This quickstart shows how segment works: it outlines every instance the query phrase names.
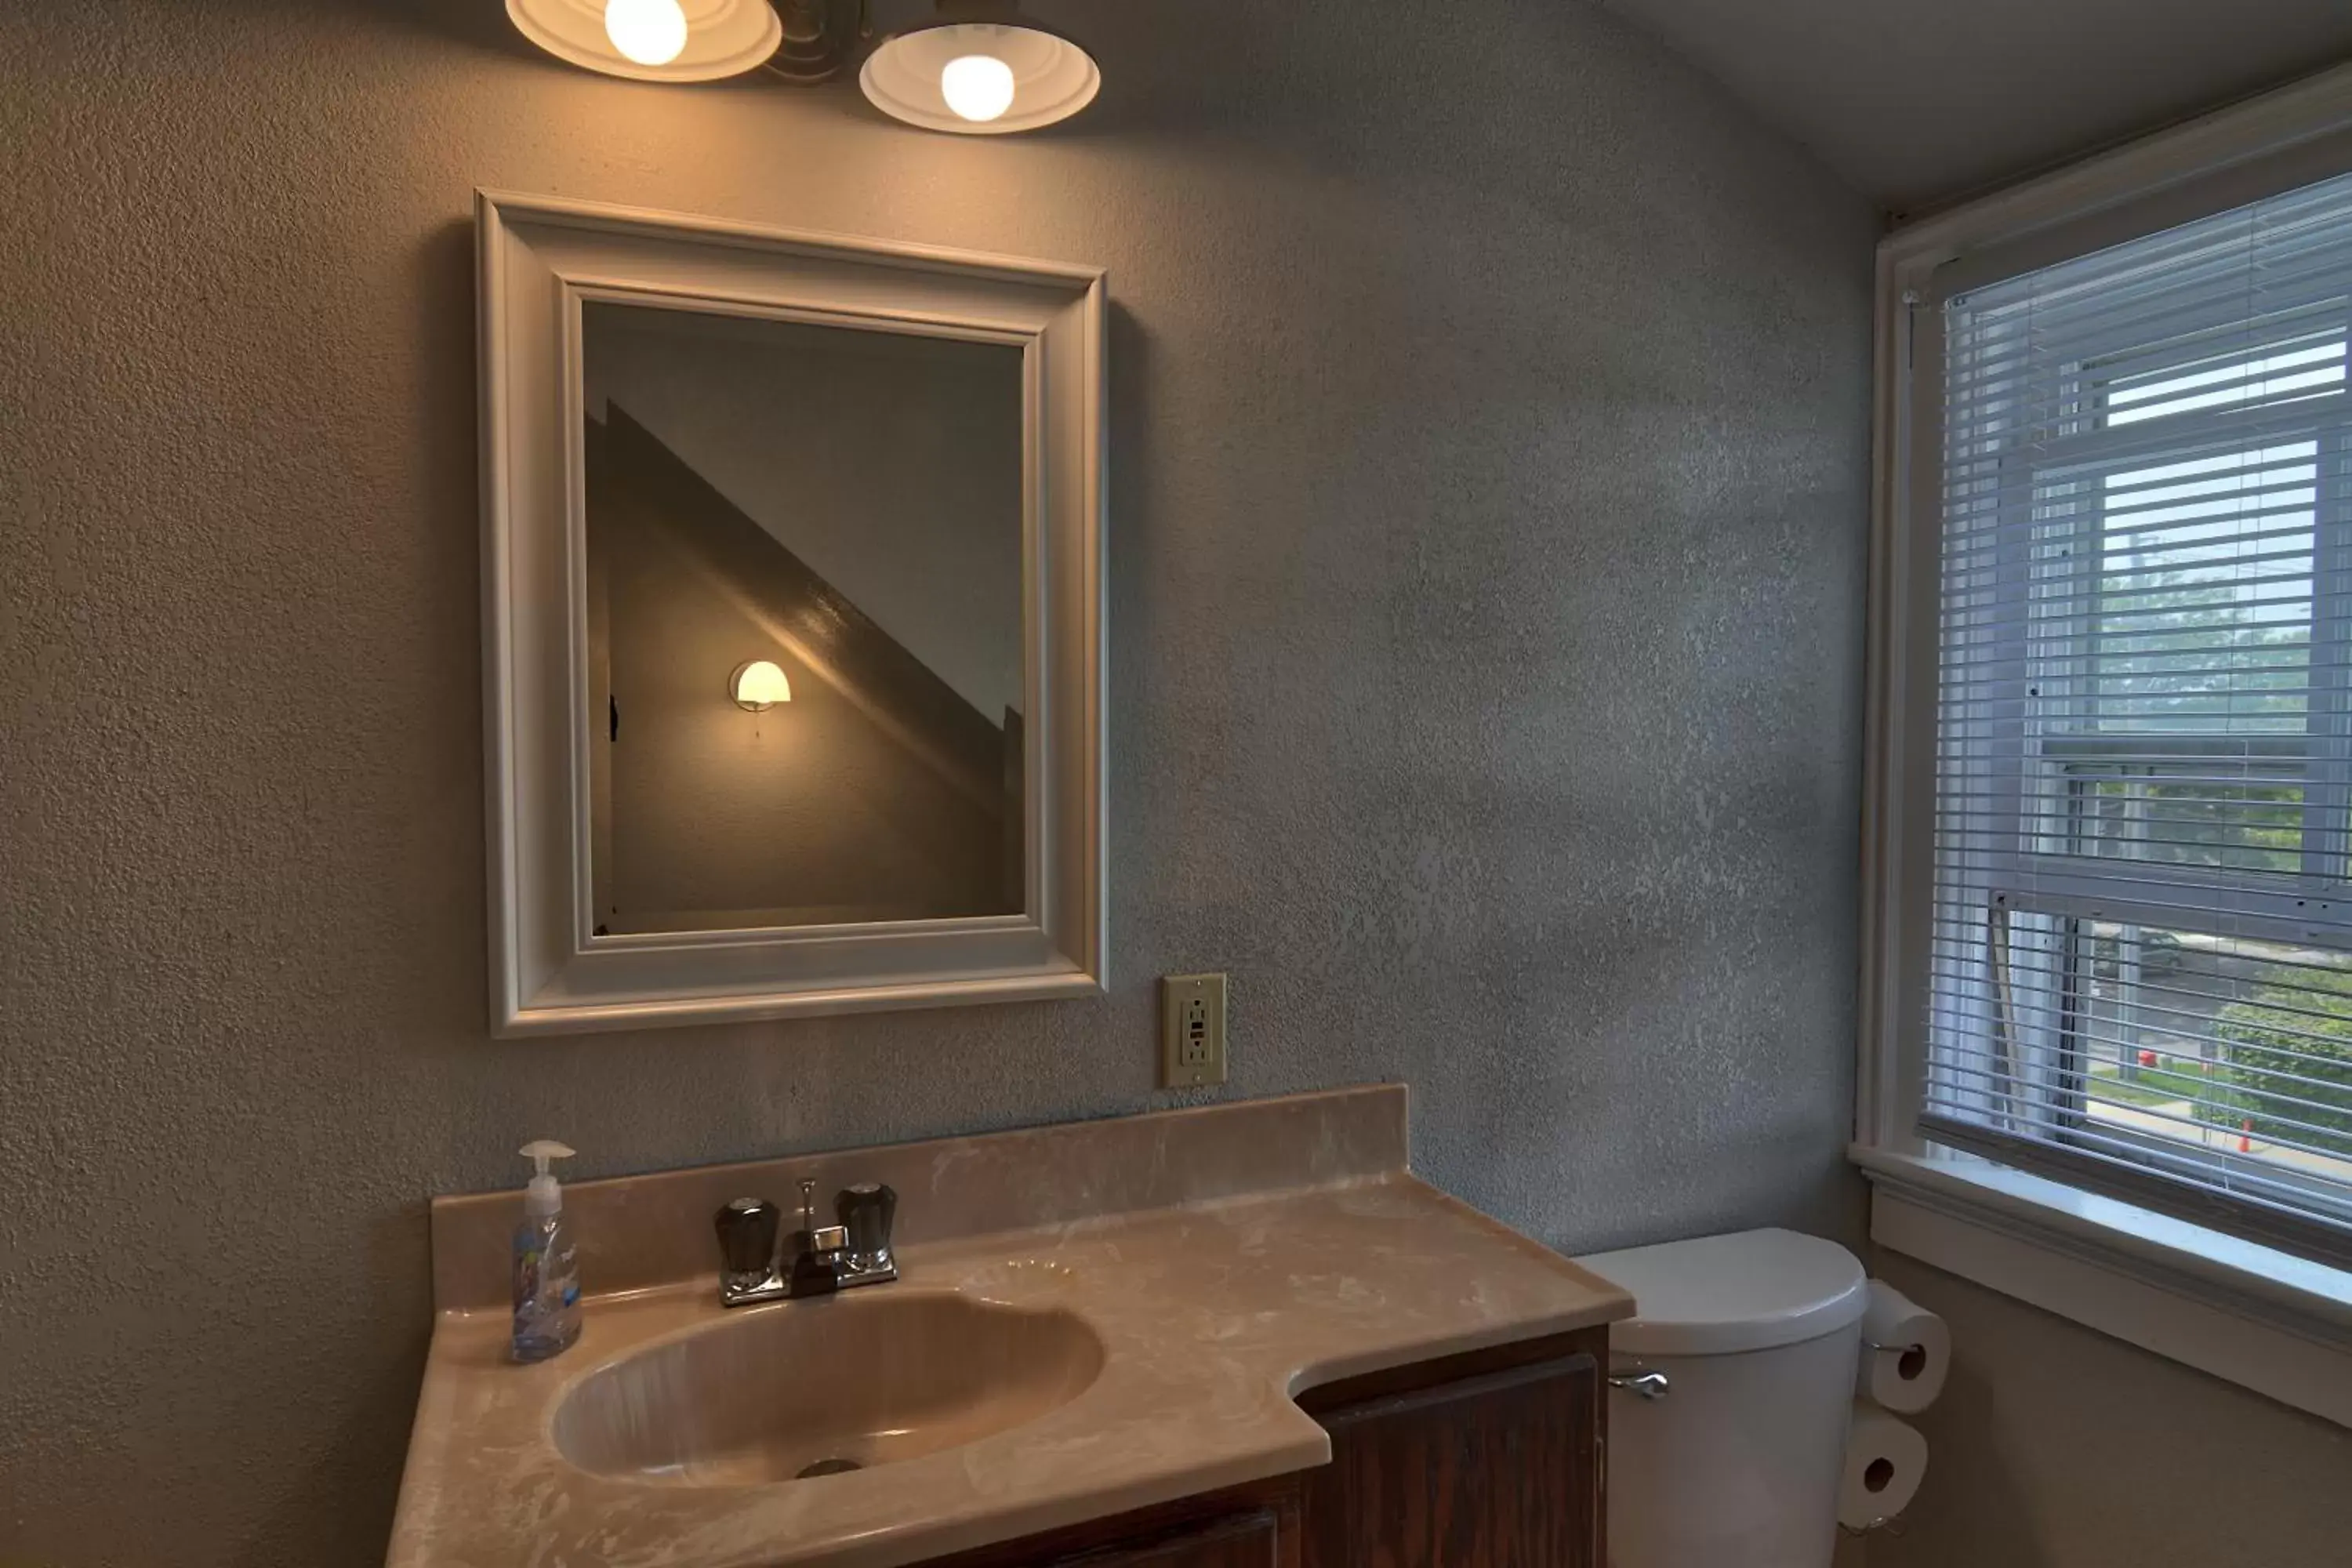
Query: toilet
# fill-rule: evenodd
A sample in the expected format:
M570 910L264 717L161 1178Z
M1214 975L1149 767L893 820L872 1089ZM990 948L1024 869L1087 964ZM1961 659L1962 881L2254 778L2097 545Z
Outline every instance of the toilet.
M1582 1257L1576 1262L1631 1292L1638 1316L1612 1325L1608 1462L1608 1524L1611 1568L1827 1568L1835 1549L1837 1499L1855 1380L1866 1277L1857 1258L1835 1243L1786 1230L1759 1229Z

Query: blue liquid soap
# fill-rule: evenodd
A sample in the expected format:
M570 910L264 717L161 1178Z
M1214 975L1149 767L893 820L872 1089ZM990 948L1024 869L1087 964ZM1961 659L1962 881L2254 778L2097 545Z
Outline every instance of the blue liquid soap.
M550 1171L551 1161L572 1156L574 1151L559 1142L541 1139L524 1146L520 1152L535 1162L536 1173L525 1190L525 1215L514 1233L512 1244L513 1310L511 1352L517 1363L538 1363L557 1355L578 1341L581 1330L580 1288L573 1239L563 1217L561 1187Z

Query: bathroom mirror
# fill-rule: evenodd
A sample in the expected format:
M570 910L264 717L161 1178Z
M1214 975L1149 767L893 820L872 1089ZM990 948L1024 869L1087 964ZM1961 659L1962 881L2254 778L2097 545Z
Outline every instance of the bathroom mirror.
M479 199L493 1016L499 1033L554 1032L1079 994L1102 984L1104 902L1101 688L1102 277L1094 269L791 233L580 204L485 194Z
M1025 909L1021 350L1010 345L592 300L582 307L593 930L595 934L756 929L1018 914Z

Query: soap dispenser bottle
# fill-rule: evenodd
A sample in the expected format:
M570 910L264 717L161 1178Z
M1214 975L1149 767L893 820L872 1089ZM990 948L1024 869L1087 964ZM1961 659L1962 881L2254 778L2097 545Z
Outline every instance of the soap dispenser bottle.
M523 1218L514 1233L512 1244L512 1357L519 1363L537 1363L560 1353L576 1341L581 1330L580 1294L573 1239L563 1217L561 1187L550 1169L551 1161L572 1156L574 1151L561 1142L541 1139L522 1146L521 1154L534 1162L536 1173L526 1188Z

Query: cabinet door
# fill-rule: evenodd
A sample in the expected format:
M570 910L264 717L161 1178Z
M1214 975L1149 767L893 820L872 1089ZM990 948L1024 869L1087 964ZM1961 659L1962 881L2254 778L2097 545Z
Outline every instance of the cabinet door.
M1335 1451L1331 1465L1303 1476L1305 1568L1601 1568L1600 1489L1601 1383L1596 1357L1584 1352L1318 1410Z
M1281 1536L1276 1513L1271 1510L1181 1531L1146 1542L1124 1543L1097 1552L1056 1559L1052 1568L1282 1568Z

